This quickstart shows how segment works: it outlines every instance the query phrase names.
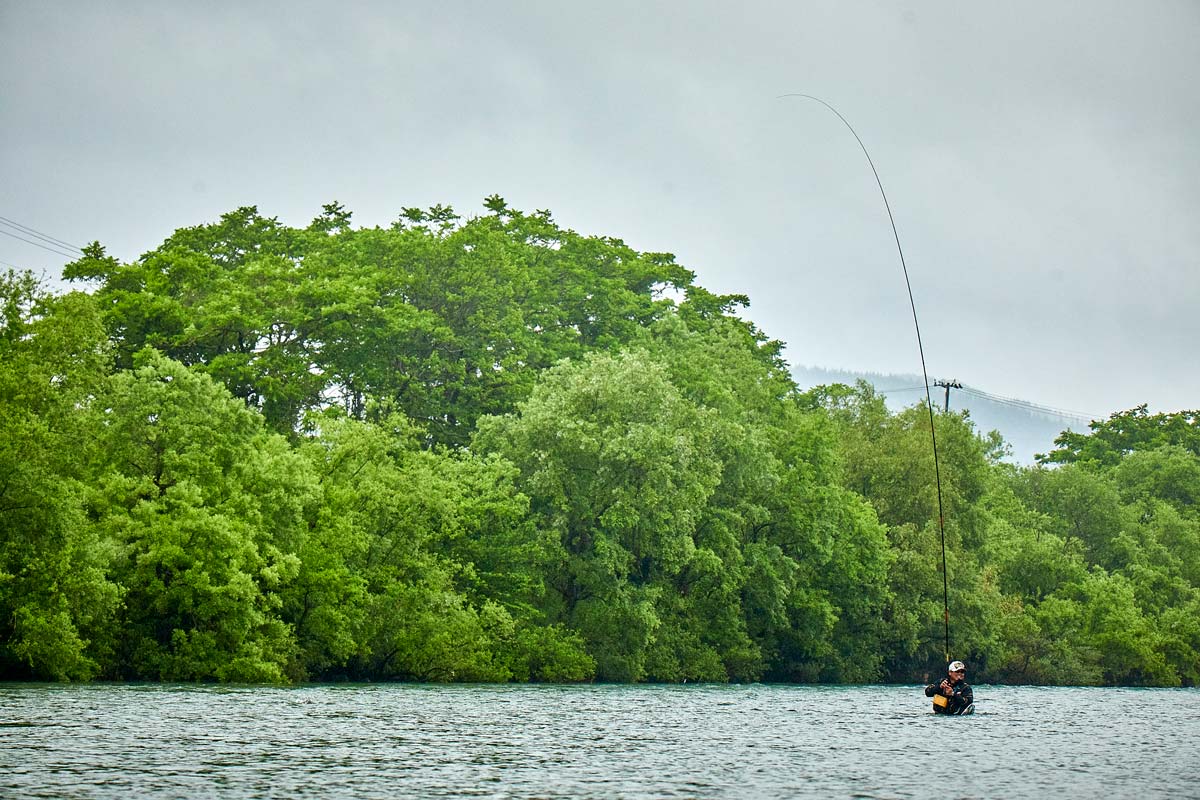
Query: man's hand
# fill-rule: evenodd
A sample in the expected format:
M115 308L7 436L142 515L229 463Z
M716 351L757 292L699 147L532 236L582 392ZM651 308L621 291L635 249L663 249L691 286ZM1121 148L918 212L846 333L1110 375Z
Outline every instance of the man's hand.
M941 691L945 696L949 697L953 696L953 688L950 684L949 681L944 679L941 683L939 687Z

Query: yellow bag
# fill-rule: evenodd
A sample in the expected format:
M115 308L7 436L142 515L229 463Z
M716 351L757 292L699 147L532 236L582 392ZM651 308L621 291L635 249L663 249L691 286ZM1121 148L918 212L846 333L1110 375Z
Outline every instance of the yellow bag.
M948 706L949 700L945 695L939 694L935 694L933 697L933 704L939 707L944 708Z

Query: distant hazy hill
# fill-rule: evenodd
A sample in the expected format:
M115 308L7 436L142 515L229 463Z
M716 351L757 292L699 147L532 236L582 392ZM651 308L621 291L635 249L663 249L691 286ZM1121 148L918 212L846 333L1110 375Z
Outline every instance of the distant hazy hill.
M1088 420L1022 401L998 397L964 384L963 388L950 390L950 410L966 410L980 432L998 430L1012 450L1010 460L1023 464L1032 464L1036 453L1044 453L1053 448L1053 440L1064 430L1087 432ZM851 372L842 370L800 366L791 370L795 380L801 388L834 383L853 384L860 379L867 381L885 396L890 409L895 410L924 401L924 386L921 376ZM942 408L945 398L945 389L932 386L935 377L930 377L935 406Z

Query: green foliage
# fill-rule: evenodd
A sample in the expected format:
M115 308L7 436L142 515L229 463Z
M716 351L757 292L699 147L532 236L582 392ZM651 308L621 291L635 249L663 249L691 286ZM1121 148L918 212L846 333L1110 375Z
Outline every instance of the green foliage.
M332 202L305 228L291 228L249 206L174 234L137 261L122 265L95 242L65 272L93 290L52 296L26 273L0 277L0 679L292 682L310 680L499 681L921 681L945 670L943 588L948 596L952 657L966 660L975 681L1195 686L1200 679L1200 448L1195 412L1151 415L1144 405L1062 437L1037 468L1001 464L1004 442L960 414L932 414L921 404L893 414L868 384L796 390L778 343L740 315L749 298L708 292L668 254L639 253L617 238L580 235L555 223L548 212L521 213L492 195L483 216L465 220L448 207L406 208L390 228L354 229L350 211Z
M108 359L102 331L91 298L75 293L56 298L45 295L30 275L10 273L0 279L0 578L0 676L61 680L87 679L97 675L111 648L112 620L121 592L106 575L107 546L87 524L83 509L84 488L77 463L93 450L78 408L89 403L91 389L104 375Z
M296 648L291 630L279 617L280 591L295 579L300 564L296 554L305 533L304 511L313 494L313 477L281 438L264 430L261 418L207 377L148 349L136 355L133 370L115 373L97 397L94 422L98 444L97 489L88 506L97 526L119 550L111 569L126 591L119 675L169 680L281 681Z
M542 594L540 567L546 556L527 519L528 500L513 489L513 466L496 458L477 458L468 453L429 452L418 449L418 433L404 417L391 414L374 425L331 414L314 421L321 429L303 448L320 478L323 499L294 589L285 598L285 618L293 622L305 657L298 674L410 680L505 680L520 674L526 679L582 679L592 673L571 637L545 632L546 655L528 652L540 635L529 630L537 618L532 605Z
M481 420L476 444L483 452L498 452L517 465L539 526L556 534L557 553L549 582L555 592L545 608L553 622L564 622L580 632L597 659L599 674L603 679L636 680L645 677L645 655L661 622L654 605L662 584L679 578L697 548L693 538L702 508L718 482L720 466L712 452L712 414L684 400L663 369L642 352L616 356L599 355L551 369L518 414Z
M793 388L769 343L740 321L691 315L693 330L680 314L652 324L642 347L617 356L597 355L551 370L515 415L481 419L475 447L499 453L516 464L540 529L553 531L559 545L558 571L553 573L546 614L580 631L597 661L598 676L613 680L748 680L760 677L865 680L879 675L879 612L887 602L887 542L873 512L857 497L831 484L834 473L830 428L795 406Z
M1165 446L1181 447L1196 456L1200 456L1200 415L1196 411L1150 414L1147 405L1143 404L1125 412L1114 413L1106 421L1093 421L1089 426L1091 432L1087 434L1066 431L1054 441L1058 448L1037 459L1044 464L1058 463L1093 462L1105 467L1114 467L1127 455L1138 451L1151 450Z
M96 246L64 271L67 278L100 282L97 292L122 368L146 345L221 380L232 393L260 410L276 431L291 434L305 412L336 396L354 416L362 417L370 399L385 400L423 426L431 442L464 444L478 415L508 411L529 392L538 370L591 349L618 347L671 305L659 296L664 289L688 287L693 276L664 254L640 254L614 238L585 237L557 226L547 213L520 214L495 197L488 203L494 214L463 222L450 208L408 209L392 229L353 230L346 209L331 203L307 229L290 228L248 206L224 215L218 223L182 229L134 264L120 265Z
M1166 502L1181 513L1195 518L1200 508L1200 455L1181 446L1168 444L1151 449L1132 452L1118 463L1113 472L1113 477L1124 502L1128 503L1143 498L1155 498Z
M946 555L953 655L972 664L977 679L1041 683L1109 683L1171 685L1194 682L1198 661L1192 627L1179 613L1196 601L1198 544L1194 502L1199 476L1195 454L1189 447L1194 415L1147 415L1144 407L1093 425L1093 435L1064 434L1052 459L1061 467L1020 469L996 463L997 438L975 434L966 416L936 414L946 525ZM838 427L844 485L868 499L888 526L893 562L888 575L895 602L886 615L892 634L885 646L885 673L895 680L920 680L943 669L940 544L931 489L928 410L922 405L891 415L868 385L820 387L801 398L804 406L824 409Z

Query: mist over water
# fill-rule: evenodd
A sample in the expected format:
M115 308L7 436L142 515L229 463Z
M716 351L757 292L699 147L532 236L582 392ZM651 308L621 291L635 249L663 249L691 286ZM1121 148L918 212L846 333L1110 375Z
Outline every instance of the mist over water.
M934 717L919 687L663 686L471 686L365 685L267 688L102 685L58 686L0 685L0 796L85 798L166 797L918 797L1200 797L1200 690L976 687L977 713L970 718Z

